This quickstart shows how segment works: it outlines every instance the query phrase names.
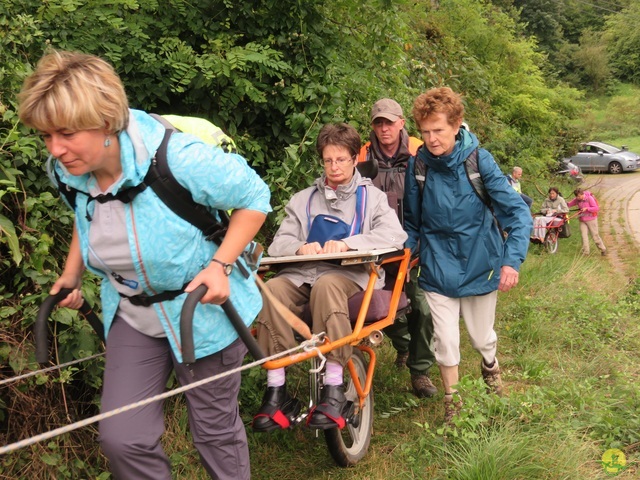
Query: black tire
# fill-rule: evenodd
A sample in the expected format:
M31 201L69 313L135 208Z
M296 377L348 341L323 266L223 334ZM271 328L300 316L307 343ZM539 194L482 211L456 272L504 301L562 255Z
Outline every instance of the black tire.
M615 161L614 161L609 164L608 169L609 173L612 174L617 174L622 173L622 166L619 162Z
M373 423L374 397L371 389L360 414L360 421L358 427L348 424L341 430L337 428L324 431L325 439L330 453L335 462L342 467L353 466L367 454L370 443ZM353 362L361 384L364 388L368 364L362 352L354 347L351 359ZM354 405L358 406L358 397L347 368L345 368L346 395L348 400L353 401Z

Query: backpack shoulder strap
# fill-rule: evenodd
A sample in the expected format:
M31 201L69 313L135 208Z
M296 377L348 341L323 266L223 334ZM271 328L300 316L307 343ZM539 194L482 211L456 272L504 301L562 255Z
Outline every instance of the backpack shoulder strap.
M64 196L65 200L74 211L76 206L76 198L79 191L63 182L53 166L52 171L55 178L57 185L59 193Z
M170 137L176 129L172 127L165 130L165 135L153 159L144 181L156 194L174 213L195 226L201 230L209 240L219 243L226 232L228 220L226 212L217 211L222 216L220 220L204 206L194 201L191 193L176 180L169 167L167 156L167 149Z
M503 238L505 237L505 233L502 228L497 218L492 205L490 196L487 191L479 167L479 153L477 147L465 160L465 171L469 181L474 191L483 204L488 208L492 215L495 223Z
M483 204L484 204L492 210L491 201L480 172L479 167L479 159L478 150L476 147L472 152L464 161L466 175L474 191ZM421 195L424 189L428 168L424 162L419 161L416 154L414 162L414 174L419 187L419 191ZM424 148L422 145L420 148Z
M421 196L423 192L428 168L424 162L418 160L418 156L421 149L425 148L422 144L415 153L414 160L414 175L419 188L419 192Z
M171 130L172 132L176 132L180 130L177 128L165 118L161 115L154 113L149 113L149 115L164 126L166 130Z
M311 201L316 192L316 188L313 188L308 199L306 207L307 223L307 231L310 232L311 228Z
M491 201L483 181L481 173L479 169L479 157L478 150L476 147L472 152L464 161L466 174L471 185L474 191L481 201L491 209Z
M354 218L352 222L350 236L360 234L363 232L364 222L364 218L366 213L367 201L367 189L366 185L361 185L357 187L356 198L356 206Z

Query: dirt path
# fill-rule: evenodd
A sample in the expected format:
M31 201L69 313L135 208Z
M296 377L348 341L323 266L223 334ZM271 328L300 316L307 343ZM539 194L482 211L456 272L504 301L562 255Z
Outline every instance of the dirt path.
M609 260L621 273L630 278L637 276L638 272L633 271L631 260L637 257L640 246L640 172L615 175L589 175L586 181L586 186L599 182L598 184L589 188L596 194L601 207L600 226L600 233L609 253Z

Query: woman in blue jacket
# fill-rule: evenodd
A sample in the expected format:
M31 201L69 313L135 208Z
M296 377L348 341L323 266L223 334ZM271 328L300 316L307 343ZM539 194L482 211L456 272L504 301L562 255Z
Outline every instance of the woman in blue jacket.
M478 149L479 142L474 135L462 127L464 108L460 96L447 87L430 89L415 100L413 114L425 144L410 161L407 170L405 192L405 229L409 236L406 246L419 253L421 270L419 284L424 291L433 316L435 356L440 369L445 395L445 422L449 423L460 410L462 402L454 388L458 381L459 347L459 317L463 316L473 346L482 355L481 372L490 390L501 394L500 370L497 359L497 336L494 330L497 290L507 291L517 285L520 266L526 256L532 224L530 213L513 188L509 184L492 157L485 149ZM491 208L485 204L473 187L465 167L465 161L477 148L478 171L490 200ZM416 177L415 162L422 162L427 166L424 182Z
M233 268L270 211L268 187L239 155L228 154L192 135L177 133L172 136L167 149L168 164L177 181L191 192L193 200L214 210L234 209L226 236L219 246L206 239L201 230L172 212L150 187L143 190L130 202L96 200L141 184L166 131L162 124L144 112L129 109L124 87L111 65L95 56L54 50L41 59L34 73L26 79L20 94L19 116L24 124L39 130L51 155L58 178L76 191L74 232L64 270L49 292L55 295L62 287L74 290L59 305L78 309L82 302L80 288L85 267L102 277L101 295L106 343L106 359L101 406L104 412L163 393L172 368L183 385L241 366L246 349L219 305L230 297L247 326L261 309L261 298L253 279ZM239 372L186 392L191 432L203 465L213 479L250 479L249 459L245 430L238 413L237 397L240 385ZM162 401L100 421L100 443L116 479L172 479L170 463L159 442L164 429ZM194 315L193 325L196 362L188 367L182 364L179 316L186 294L202 284L208 288ZM145 296L152 304L142 305L133 299Z

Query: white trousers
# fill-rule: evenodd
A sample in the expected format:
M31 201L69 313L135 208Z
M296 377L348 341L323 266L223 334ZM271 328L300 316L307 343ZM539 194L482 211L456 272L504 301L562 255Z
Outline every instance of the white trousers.
M452 298L432 292L424 292L430 307L433 320L435 357L438 364L446 367L457 366L460 362L460 316L463 317L472 345L482 356L486 364L492 364L496 356L497 348L497 335L494 329L495 314L497 298L497 290L486 295L457 298Z

